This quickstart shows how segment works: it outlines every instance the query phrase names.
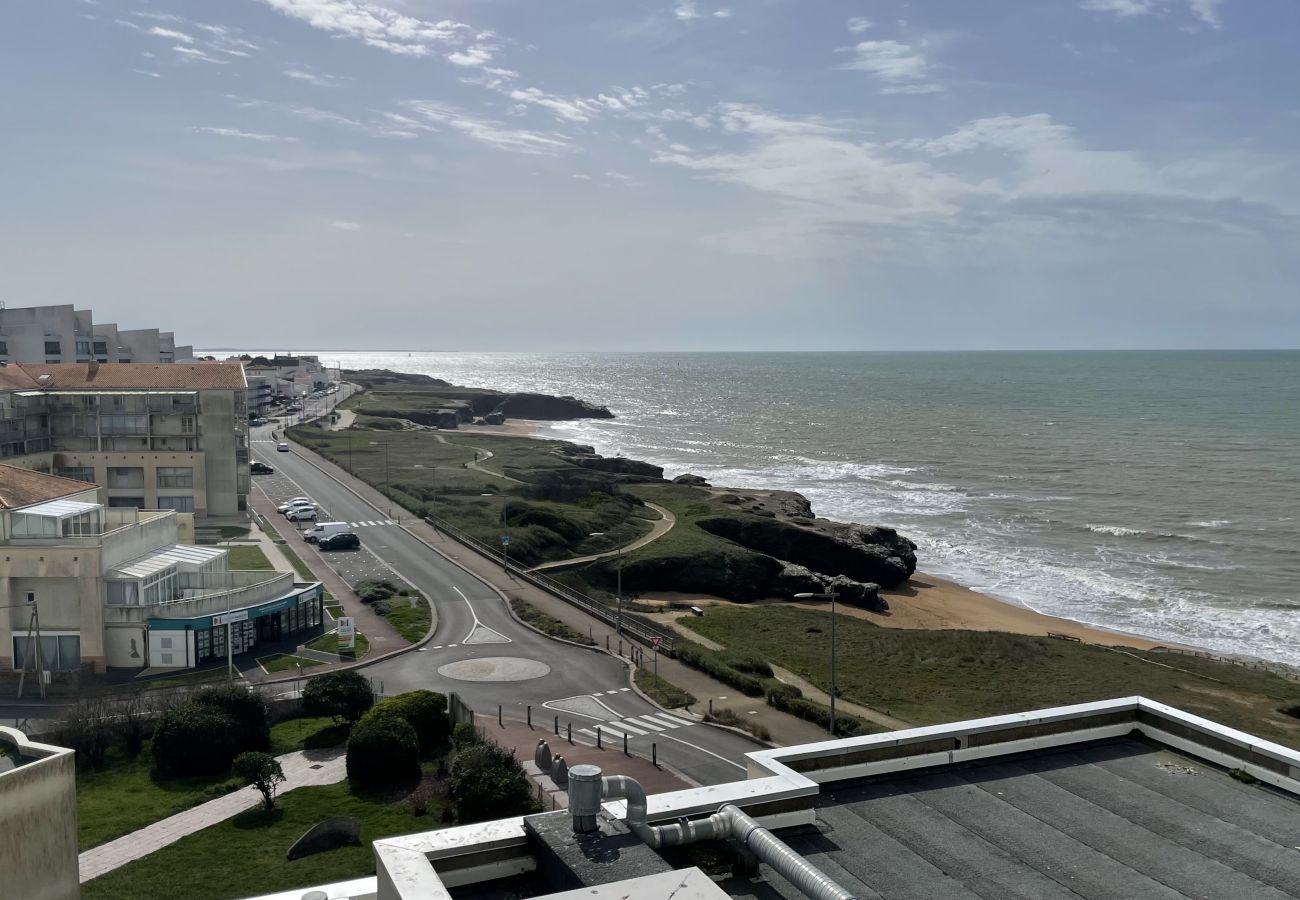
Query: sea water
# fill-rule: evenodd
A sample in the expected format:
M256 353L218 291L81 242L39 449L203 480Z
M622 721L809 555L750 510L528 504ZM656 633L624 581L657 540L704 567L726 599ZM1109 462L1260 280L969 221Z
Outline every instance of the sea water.
M917 542L920 567L1002 599L1086 623L1226 651L1300 664L1300 352L684 353L680 354L326 353L321 358L351 368L379 367L427 374L459 384L572 395L608 406L618 418L552 424L543 433L663 465L669 477L691 471L718 485L796 490L810 497L819 516L894 526Z

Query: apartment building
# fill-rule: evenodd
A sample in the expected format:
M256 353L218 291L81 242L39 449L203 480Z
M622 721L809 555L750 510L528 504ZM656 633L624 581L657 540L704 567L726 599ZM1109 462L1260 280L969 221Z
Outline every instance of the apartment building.
M72 304L13 308L0 307L0 363L74 363L78 362L162 364L194 360L193 347L188 345L176 346L174 333L151 328L126 330L110 323L95 323L92 310L77 310Z
M230 363L126 364L104 365L93 362L82 364L0 365L0 461L100 485L109 508L168 509L193 513L197 518L238 515L246 509L249 483L247 387L241 365Z
M173 511L112 508L99 501L100 488L76 480L0 464L0 554L6 562L0 572L0 670L39 669L54 672L92 671L100 674L106 669L189 668L227 655L245 653L261 643L319 627L323 593L319 583L296 581L293 571L231 571L226 548L182 543L190 517ZM39 614L40 639L35 639L33 609Z

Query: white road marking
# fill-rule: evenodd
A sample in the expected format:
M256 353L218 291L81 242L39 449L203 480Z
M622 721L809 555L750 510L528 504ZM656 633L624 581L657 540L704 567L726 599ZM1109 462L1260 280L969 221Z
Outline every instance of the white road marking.
M462 598L470 612L474 623L466 637L462 639L462 643L511 643L511 639L483 624L478 617L469 599L457 586L453 585L453 590ZM481 628L498 636L502 640L496 641L473 641L474 634Z
M668 726L658 723L654 723L647 717L631 717L625 721L636 722L639 726L650 729L656 732L667 730Z
M665 722L671 727L680 727L693 725L698 723L681 719L664 713L649 714L646 718L651 718L655 720Z
M620 692L626 692L631 690L631 688L629 687L624 687L619 689Z
M612 724L619 729L630 732L636 735L644 735L648 733L647 731L632 724L627 720L623 720Z

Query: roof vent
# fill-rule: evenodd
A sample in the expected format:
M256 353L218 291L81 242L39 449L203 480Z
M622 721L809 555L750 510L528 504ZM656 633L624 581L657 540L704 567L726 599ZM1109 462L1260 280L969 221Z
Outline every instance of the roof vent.
M48 373L43 373L37 377L37 381L40 386L45 387L49 385L52 380L52 374Z

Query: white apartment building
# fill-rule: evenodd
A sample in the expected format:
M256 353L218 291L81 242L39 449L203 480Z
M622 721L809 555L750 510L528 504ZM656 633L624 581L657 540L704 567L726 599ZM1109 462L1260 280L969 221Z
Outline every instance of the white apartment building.
M319 583L297 582L293 571L231 571L226 548L180 543L192 526L191 518L171 510L114 509L99 502L99 488L82 482L0 464L0 658L0 670L102 671L109 668L189 668L227 655L248 652L261 643L319 627L323 592ZM35 639L33 609L39 615L40 639Z
M94 483L104 488L108 508L167 509L194 513L196 517L236 516L246 509L249 480L247 388L242 366L233 363L129 364L103 365L94 362L68 365L0 365L0 462Z
M74 363L78 362L159 364L194 360L192 345L176 346L174 333L149 328L125 330L112 323L94 323L92 310L77 310L70 304L8 309L0 305L0 363Z

